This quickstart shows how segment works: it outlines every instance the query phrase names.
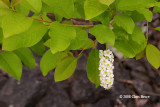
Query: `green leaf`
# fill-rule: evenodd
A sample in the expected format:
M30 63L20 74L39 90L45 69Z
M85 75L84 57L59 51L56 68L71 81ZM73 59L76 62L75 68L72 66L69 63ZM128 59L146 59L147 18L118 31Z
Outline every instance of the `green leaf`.
M160 31L160 27L157 27L154 29Z
M54 12L53 8L52 8L45 3L42 3L42 7L41 12L44 13L42 12L47 13L54 13Z
M99 21L104 25L110 26L109 25L112 18L112 13L107 10L106 11L96 17L92 18L91 21Z
M6 6L4 2L0 0L0 16L3 16L8 14L12 11L10 11L8 6L7 5Z
M134 11L133 11L131 15L131 19L132 18L134 22L141 22L145 19L143 14L138 13L140 12Z
M138 3L137 0L120 0L118 3L117 8L118 6L118 10L130 10L131 11L143 8L148 8L152 7L156 4L155 0L138 0Z
M88 38L88 33L84 30L78 29L76 33L77 34L75 39L72 40L69 47L68 46L67 50L81 50L82 48L86 48L87 46L87 49L93 47L94 45L93 41L92 40ZM88 46L89 45L91 46Z
M59 51L63 51L68 48L68 47L70 44L71 40L73 40L76 36L76 30L72 27L64 26L61 24L57 22L53 22L50 27L49 36L51 37L50 46L51 50L53 54Z
M40 67L42 71L43 76L46 76L50 70L54 69L56 67L57 63L59 63L63 58L67 56L67 54L63 52L57 52L56 54L52 54L50 50L48 50L43 56L40 63Z
M0 0L0 8L8 8L8 7L4 2L3 0Z
M40 0L22 0L21 3L23 6L27 8L36 13L39 13L41 11L42 5L42 1Z
M34 21L30 18L25 17L27 16L22 16L24 15L17 13L13 12L3 18L2 22L2 26L4 37L5 38L7 38L16 34L22 33L23 32L30 28L31 24L32 26L32 21Z
M136 56L136 60L138 60L144 57L146 53L146 49L144 49L144 50L137 54Z
M74 0L43 0L43 2L47 4L49 6L54 9L54 13L55 13L66 18L70 18L73 17L74 13Z
M121 27L125 30L130 34L132 34L133 31L135 26L134 22L131 17L128 16L124 14L120 14L114 17L114 19L115 23L120 27Z
M9 7L10 5L10 1L8 0L1 0L5 5Z
M0 55L0 68L7 72L15 78L15 79L20 80L22 73L22 65L21 61L17 55L11 52L1 52Z
M147 44L146 52L146 56L150 64L152 64L157 70L160 66L160 51L153 45L149 44L148 46Z
M17 55L21 60L24 64L25 65L29 67L30 68L35 68L35 59L33 55L33 54L29 48L21 48L16 50L13 52L17 54Z
M75 10L74 8L75 12L74 14L76 15L73 17L77 18L81 18L85 19L84 5L84 0L79 0L75 1Z
M9 14L11 11L10 10L6 8L1 8L0 6L0 16L4 16Z
M122 52L126 58L128 58L126 57L132 58L139 53L144 50L147 44L147 42L143 33L142 34L142 30L137 26L135 26L135 28L132 35L131 35L126 32L122 30L121 31L119 30L114 29L116 30L114 30L116 37L116 41L114 46L116 47L118 51Z
M55 20L59 22L61 22L63 18L63 17L57 14L55 14Z
M16 5L15 10L16 8L16 12L22 14L26 16L28 16L28 15L30 11L29 9L25 7L21 4L17 4L19 5Z
M115 40L115 36L113 32L110 28L105 26L106 25L95 25L97 26L93 26L95 27L90 29L90 33L95 36L99 43L100 42L102 44L107 43L111 43L109 44L114 45Z
M0 45L2 43L3 37L3 33L1 27L0 29Z
M103 4L104 4L108 6L112 4L115 0L98 0Z
M54 79L55 77L55 82L61 81L66 79L70 77L72 75L76 68L77 63L77 59L73 57L69 56L71 57L67 57L58 64L55 70Z
M125 40L117 40L115 43L114 47L119 51L123 53L125 57L133 58L136 54L137 53L136 50L132 45L135 45L136 43L136 42ZM132 44L131 45L131 43L132 43ZM138 47L137 46L137 48L138 48Z
M113 31L115 35L116 40L129 40L129 36L130 36L125 30L119 27L114 27Z
M42 56L45 51L45 49L46 49L43 41L42 40L30 48L37 54L37 55Z
M29 47L34 45L40 41L43 37L47 31L48 30L48 26L47 28L43 23L36 21L34 21L31 27L25 32L20 34L14 35L8 38L3 39L3 43L2 48L4 50L12 51L17 49L20 48L25 47Z
M102 4L97 0L86 0L84 4L84 7L86 19L87 20L91 19L99 15L105 11L108 7L107 6Z
M71 42L71 43L67 50L81 50L85 48L86 49L88 49L94 47L94 41L88 38L84 40L76 39L72 41Z
M151 11L148 10L150 9L144 9L146 8L142 9L138 9L137 12L139 12L139 13L144 15L144 16L147 20L149 22L153 21L152 20L153 15Z
M87 75L90 81L94 83L96 86L96 87L100 85L100 79L99 75L100 71L98 70L99 64L99 59L100 61L99 56L99 51L97 49L93 49L90 53L88 58L87 65Z
M143 34L142 30L139 26L135 26L134 31L131 36L132 40L140 44L144 42L145 41L146 41L145 35Z
M13 6L15 6L21 2L23 0L11 0L12 7Z
M153 12L156 13L160 13L160 7L155 6L153 9Z

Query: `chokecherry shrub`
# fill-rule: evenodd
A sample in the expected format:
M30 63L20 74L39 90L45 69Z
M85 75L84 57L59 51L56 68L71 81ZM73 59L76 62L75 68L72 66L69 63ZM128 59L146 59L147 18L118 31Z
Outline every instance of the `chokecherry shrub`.
M35 59L33 55L33 52L42 57L40 62L40 66L43 76L47 75L49 71L55 69L54 78L56 82L64 80L70 77L74 72L76 68L78 60L86 49L92 49L88 57L87 65L86 69L89 80L94 83L96 87L100 85L106 89L110 89L112 87L114 79L113 71L114 67L113 65L114 57L111 51L106 48L104 51L96 49L97 43L104 44L109 44L111 45L124 55L124 58L133 58L140 59L146 55L149 62L157 69L160 67L160 52L158 48L148 42L149 23L152 22L153 13L160 13L160 0L90 0L0 0L0 43L2 47L0 51L0 68L8 73L16 79L20 81L22 73L22 65L28 66L30 68L35 68ZM146 20L146 34L143 33L141 28L134 23ZM96 39L89 38L88 33L92 34ZM160 27L152 28L152 29L160 31ZM86 23L78 23L83 20Z

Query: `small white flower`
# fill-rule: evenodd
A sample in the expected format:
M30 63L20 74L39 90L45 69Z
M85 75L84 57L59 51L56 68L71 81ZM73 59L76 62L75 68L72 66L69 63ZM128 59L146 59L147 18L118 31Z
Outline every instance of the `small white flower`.
M100 54L104 55L104 51L103 50L99 50Z
M104 57L100 59L100 64L104 65L107 64L108 60Z
M112 53L109 49L105 51L104 52L104 56L109 57Z
M111 72L114 68L114 66L110 66L109 70L111 70Z
M102 72L100 75L100 78L104 78L105 76Z
M110 61L107 61L106 64L107 69L109 69L112 64L111 65Z
M111 82L112 81L114 80L114 76L110 76L109 78Z
M104 80L106 83L109 82L110 79L107 77L105 77Z
M100 85L103 87L107 86L106 85L105 81L104 83L103 81Z
M106 70L102 72L106 75L108 75L109 71L107 70Z
M99 57L100 59L104 57L104 55L103 54L99 54Z
M100 71L103 71L107 68L103 65L100 65L99 68Z
M114 56L112 55L110 55L109 58L112 63L114 60Z
M107 90L108 90L112 87L108 85L106 85L108 86L104 88Z

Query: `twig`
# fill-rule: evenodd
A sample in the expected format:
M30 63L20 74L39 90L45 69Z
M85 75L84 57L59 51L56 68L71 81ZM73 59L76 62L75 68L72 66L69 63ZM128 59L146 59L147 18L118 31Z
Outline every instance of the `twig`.
M41 17L40 13L38 13L39 17L43 20L42 15Z
M84 27L82 28L89 27L93 27L95 25L73 25L63 24L61 24L65 26L76 27Z
M91 43L84 48L82 50L78 55L76 58L77 58L83 53L85 49L89 47L90 45L94 44L96 40L95 39L93 43Z
M149 30L148 29L149 29L148 22L147 20L147 29L146 35L147 43L149 44L148 38L148 34Z
M72 23L75 25L76 25L75 21L71 18Z
M150 27L148 27L148 29L155 30L154 28Z
M32 18L35 20L44 22L51 23L53 22L49 21L43 20Z
M136 107L138 106L138 99L136 97L135 100ZM136 96L136 94L134 90L131 90L131 94Z
M122 107L127 107L119 100L121 99L116 99L116 100L121 106Z
M110 7L108 8L109 10L112 14L112 16L116 16L115 15Z
M119 82L126 83L134 85L136 83L130 80L119 79L115 79Z
M65 26L76 27L84 27L81 29L86 28L93 27L95 25L73 25L63 24L61 24ZM48 23L54 23L51 21L43 20L43 19L40 15L41 19L32 18L35 20ZM25 16L28 17L30 16ZM75 24L75 23L74 22L74 24Z

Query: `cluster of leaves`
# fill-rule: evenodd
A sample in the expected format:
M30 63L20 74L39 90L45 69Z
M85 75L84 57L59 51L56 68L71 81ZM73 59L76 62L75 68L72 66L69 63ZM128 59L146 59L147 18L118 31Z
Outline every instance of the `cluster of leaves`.
M0 54L0 68L4 70L18 80L20 80L22 72L22 63L30 68L35 68L35 60L32 51L33 51L38 55L42 56L40 64L41 69L44 76L46 76L50 70L55 68L55 81L60 81L64 80L68 78L72 75L76 68L78 58L83 51L94 46L95 41L88 38L88 34L85 30L89 28L89 33L95 36L97 41L102 44L109 43L113 46L119 51L123 53L125 58L131 58L135 57L138 59L140 59L146 54L148 60L155 68L159 68L160 64L160 52L155 46L151 45L147 45L147 40L144 35L140 27L136 26L134 22L140 22L146 20L151 23L153 14L150 10L153 6L153 12L160 13L160 2L157 0L138 0L0 0L0 42L2 45L2 50ZM87 74L89 79L98 86L99 84L99 73L98 69L99 63L99 53L97 49L93 49L90 54L88 59L87 66ZM73 24L69 21L63 21L62 18L69 19L84 19L92 21L97 21L102 23L97 25L77 25ZM83 50L76 58L70 51L73 50ZM55 21L52 21L47 15L47 13L52 13L55 17ZM30 15L31 12L34 12L34 15ZM113 30L109 28L113 26ZM155 28L156 30L160 30L159 28ZM47 46L49 49L45 51Z

